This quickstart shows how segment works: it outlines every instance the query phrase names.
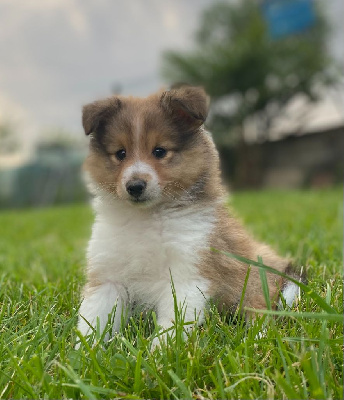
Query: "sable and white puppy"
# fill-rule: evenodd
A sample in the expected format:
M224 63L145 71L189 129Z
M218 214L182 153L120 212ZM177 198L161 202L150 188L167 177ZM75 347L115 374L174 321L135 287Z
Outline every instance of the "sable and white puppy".
M96 215L87 255L88 263L88 279L81 308L78 328L85 336L90 330L86 320L94 327L99 317L100 329L103 330L113 309L117 305L113 328L119 330L122 310L129 308L135 302L156 310L158 323L164 330L172 326L175 314L171 282L172 278L178 303L184 305L185 321L202 322L204 308L210 298L221 308L233 309L239 304L248 265L210 249L214 248L256 260L259 255L265 264L283 272L288 268L288 261L280 257L267 246L252 239L225 206L225 193L221 184L218 155L211 136L202 128L208 113L208 99L203 89L194 87L181 87L142 98L115 96L86 105L83 109L83 125L86 135L90 135L90 152L84 166L89 178L89 186L94 196L93 206ZM256 308L266 308L258 271L254 267L250 273L243 305ZM285 284L275 275L267 275L272 303L276 304L278 292ZM287 285L284 293L291 304L297 292L297 286Z

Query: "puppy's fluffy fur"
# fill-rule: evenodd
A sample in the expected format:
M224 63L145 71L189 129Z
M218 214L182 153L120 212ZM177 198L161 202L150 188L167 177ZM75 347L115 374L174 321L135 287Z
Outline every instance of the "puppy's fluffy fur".
M129 308L135 302L154 309L157 314L157 322L165 329L172 326L174 317L174 300L171 287L172 278L178 303L184 305L185 321L202 322L204 309L208 299L212 299L222 309L234 309L239 303L248 266L219 252L213 252L211 248L236 254L254 260L261 256L264 263L286 273L289 262L279 256L267 246L252 239L236 219L231 215L225 205L225 194L220 180L219 159L212 138L202 127L208 113L208 99L202 88L182 87L158 93L146 98L113 97L86 105L83 109L83 124L86 135L90 135L90 152L84 166L94 198L93 204L96 216L88 249L88 280L84 292L84 299L80 308L79 329L84 334L88 334L89 326L84 320L95 326L98 317L102 331L115 304L117 305L113 328L119 330L122 310ZM243 305L256 308L266 307L257 268L251 268ZM272 303L276 304L279 289L284 287L282 279L269 273L267 277ZM289 285L285 292L288 296L287 302L292 303L297 288Z

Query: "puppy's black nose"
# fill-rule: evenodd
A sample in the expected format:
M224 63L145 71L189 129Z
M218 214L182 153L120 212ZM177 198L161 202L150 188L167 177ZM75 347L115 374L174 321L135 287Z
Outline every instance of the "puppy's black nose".
M144 191L146 187L146 182L142 180L138 179L136 179L129 181L126 185L126 189L129 194L136 199L137 199L141 196Z

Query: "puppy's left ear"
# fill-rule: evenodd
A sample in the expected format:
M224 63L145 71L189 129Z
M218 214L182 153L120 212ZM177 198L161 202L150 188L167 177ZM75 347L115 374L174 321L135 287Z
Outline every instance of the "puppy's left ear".
M196 130L198 128L204 123L208 114L209 104L209 98L203 88L199 87L183 86L181 87L164 92L161 97L161 105L164 110L169 113L169 114L176 123L182 126L182 128L188 131Z

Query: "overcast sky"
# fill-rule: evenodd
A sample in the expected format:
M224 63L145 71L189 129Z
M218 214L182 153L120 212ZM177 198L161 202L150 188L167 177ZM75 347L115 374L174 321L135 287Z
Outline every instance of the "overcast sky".
M197 26L201 10L215 1L208 0L26 0L0 0L0 120L15 121L20 130L22 139L26 142L55 126L81 135L81 104L110 94L114 86L120 85L124 94L145 95L155 90L161 86L160 70L161 52L167 49L186 49L192 45L192 34ZM326 4L332 23L334 33L331 43L331 49L344 66L344 48L343 32L344 0L323 0Z

